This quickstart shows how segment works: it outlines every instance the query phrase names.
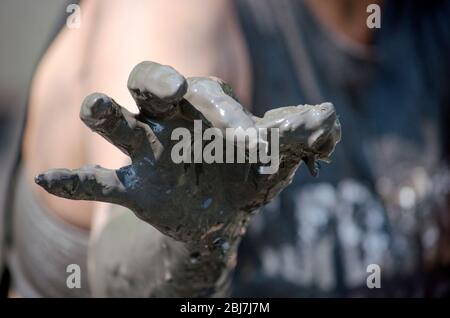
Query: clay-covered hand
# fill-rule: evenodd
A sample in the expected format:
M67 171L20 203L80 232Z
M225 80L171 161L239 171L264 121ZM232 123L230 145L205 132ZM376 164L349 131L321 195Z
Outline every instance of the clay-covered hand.
M304 161L313 174L317 173L316 161L328 159L340 137L340 126L332 104L290 106L271 110L261 118L255 117L245 110L233 95L230 87L217 78L198 77L186 79L171 67L152 62L142 62L133 69L128 80L128 87L140 110L139 114L132 114L109 97L100 93L94 93L85 98L80 111L81 120L92 130L101 135L131 158L131 165L115 170L106 169L99 166L87 166L76 170L52 169L36 177L36 183L52 194L69 199L109 202L127 207L143 220L151 224L164 234L182 242L203 242L205 247L224 243L223 239L238 237L253 211L270 201L289 184L300 163ZM276 173L262 174L263 163L175 163L171 155L173 146L179 142L171 137L174 128L183 127L194 133L194 120L202 120L203 130L213 126L224 132L226 128L279 128L279 168ZM257 145L264 141L257 139Z

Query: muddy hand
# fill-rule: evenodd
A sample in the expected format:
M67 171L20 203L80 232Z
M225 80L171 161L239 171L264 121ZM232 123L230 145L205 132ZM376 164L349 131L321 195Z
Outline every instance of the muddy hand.
M122 205L132 210L138 217L154 226L163 233L181 241L201 241L207 244L216 244L221 237L238 237L243 231L252 212L268 202L289 184L299 164L304 161L313 174L317 174L316 161L328 159L340 137L340 127L333 106L328 103L314 106L306 105L284 107L267 112L263 118L255 117L244 109L234 97L230 87L219 79L198 77L186 79L171 67L151 62L142 62L133 69L128 80L128 87L139 109L139 114L132 114L109 97L99 93L92 94L84 100L80 114L81 119L90 129L99 134L130 157L132 164L113 171L97 166L87 166L76 170L54 169L36 176L36 183L52 194L69 199L102 201ZM262 174L263 163L198 163L192 164L176 163L172 160L171 151L176 142L170 137L175 128L183 127L192 132L195 128L194 120L201 120L204 129L214 127L221 131L231 128L279 128L279 167L274 174ZM255 144L263 142L259 138Z

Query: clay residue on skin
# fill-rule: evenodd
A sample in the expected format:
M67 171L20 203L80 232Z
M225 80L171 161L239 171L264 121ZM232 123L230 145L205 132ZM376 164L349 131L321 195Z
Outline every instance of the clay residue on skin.
M300 162L305 162L313 175L317 173L316 160L328 159L340 137L340 126L332 104L287 106L269 111L261 118L253 116L242 107L233 96L231 89L219 79L197 77L186 80L171 67L152 62L141 62L131 72L128 84L141 112L135 116L104 94L95 93L87 97L83 103L80 117L90 128L121 149L131 157L132 164L117 170L111 170L98 167L70 171L66 170L50 171L37 181L52 194L74 199L86 199L117 203L129 207L143 220L150 223L167 235L182 241L200 240L210 229L209 224L225 224L219 232L235 233L234 226L226 226L227 222L233 222L233 215L250 212L267 203L289 183ZM170 155L171 131L180 126L192 131L195 126L192 119L188 114L199 115L207 125L221 129L232 128L280 128L280 157L285 166L273 175L263 176L260 172L261 164L197 164L187 167L173 162ZM227 211L226 217L217 215L216 209ZM240 223L247 217L243 214ZM185 224L180 229L176 224Z
M254 122L248 114L248 112L233 98L225 93L222 88L218 79L212 78L193 77L188 79L188 89L184 98L203 115L206 120L210 123L211 127L215 127L222 130L226 128L239 128L246 129L254 126Z
M171 67L153 62L146 61L137 65L132 71L129 77L128 84L128 88L131 90L138 90L143 94L147 93L157 97L157 98L171 102L176 102L183 96L186 90L185 87L186 85L184 77Z
M261 118L251 115L231 96L223 90L222 82L217 78L188 77L188 90L184 97L203 117L209 125L220 129L225 138L225 128L241 128L245 130L249 128L280 128L280 138L285 142L296 143L299 147L303 147L316 156L310 160L314 161L317 158L327 161L333 150L335 145L340 139L340 126L335 113L334 107L330 102L317 105L303 105L282 107L269 111Z
M206 236L211 234L215 232L220 230L224 225L225 224L220 223L218 224L217 224L213 226L207 231L206 232L202 237L203 240Z
M316 160L328 160L340 138L340 126L333 104L287 106L268 111L262 119L254 116L245 110L233 96L231 89L216 78L190 78L186 80L171 67L151 62L144 62L137 65L131 73L128 83L129 89L139 108L139 114L132 114L109 97L99 93L88 96L83 104L80 116L85 124L131 157L131 164L116 170L105 169L97 166L72 170L63 169L51 170L39 176L35 181L49 192L61 197L77 200L90 200L115 203L128 208L139 218L155 227L168 241L171 262L170 279L163 283L165 288L155 283L154 295L208 295L222 289L223 280L217 285L218 279L224 275L229 278L228 259L233 255L252 215L258 209L269 202L288 186L301 162L305 162L313 175L317 173ZM227 128L279 128L280 138L280 167L274 174L260 174L263 164L217 163L175 164L171 157L171 132L180 126L192 132L195 128L194 119L201 119L206 126L223 130ZM188 287L183 283L187 278L192 283ZM192 263L190 255L196 255L196 262Z
M111 170L99 167L100 166L91 166L87 165L79 169L74 170L64 169L52 169L43 174L38 175L35 180L36 183L44 188L51 193L66 198L72 198L78 193L81 199L91 200L100 196L105 197L118 197L118 194L126 191L125 187L119 179L116 173L111 172Z
M284 142L297 143L304 148L308 148L314 151L320 152L318 145L321 141L326 142L323 139L329 138L333 146L340 141L340 125L335 112L334 106L330 102L317 105L303 105L284 107L267 111L263 118L257 118L257 127L274 128L280 128L280 136ZM328 157L331 153L320 153L321 156ZM326 151L331 151L331 149L326 149Z

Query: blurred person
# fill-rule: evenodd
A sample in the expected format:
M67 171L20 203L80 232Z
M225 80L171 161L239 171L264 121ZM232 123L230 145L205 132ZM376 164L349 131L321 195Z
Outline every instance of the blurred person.
M146 295L133 290L133 282L145 280L150 269L155 277L165 272L149 266L148 254L130 256L125 251L141 237L152 237L146 224L136 219L116 237L106 230L113 207L106 204L64 200L48 194L31 183L35 175L54 167L78 168L88 162L112 168L121 166L128 160L117 149L89 131L77 117L83 97L94 91L106 92L122 105L135 109L125 85L130 69L140 61L149 60L171 65L186 76L211 75L221 78L235 88L236 94L258 116L273 107L332 101L342 122L343 138L333 157L333 163L313 179L303 170L298 171L292 184L254 218L239 248L237 266L232 282L232 296L444 296L449 292L448 249L448 196L449 186L448 157L449 55L450 43L450 2L438 1L426 4L417 1L295 0L180 1L176 2L157 1L88 1L82 2L82 24L79 30L62 29L44 56L36 72L31 90L21 158L16 173L11 213L13 222L8 258L14 288L19 295L27 297ZM95 253L88 251L93 236L110 245L98 245L92 250L100 254L101 248L119 256L96 271L117 271L106 276L118 281L96 281L94 276L83 275L82 289L67 289L66 264L80 264L83 274L88 271L88 258L96 259ZM382 9L381 29L369 29L366 24L368 4L377 3ZM381 267L381 290L366 287L367 269L371 263Z

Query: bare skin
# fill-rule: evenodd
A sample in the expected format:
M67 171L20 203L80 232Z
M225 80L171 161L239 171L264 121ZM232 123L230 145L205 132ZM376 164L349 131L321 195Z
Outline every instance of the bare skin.
M47 52L37 70L31 90L28 119L23 146L25 168L30 179L42 171L55 167L75 168L86 163L96 163L108 167L117 167L130 162L128 158L100 137L90 134L78 117L81 102L90 92L101 91L114 95L115 100L134 111L137 110L125 84L129 73L138 61L153 60L172 65L188 76L207 74L217 76L224 79L236 88L236 95L248 105L250 89L249 66L244 44L233 10L228 1L207 1L197 0L179 1L177 5L164 0L148 1L135 0L132 5L124 0L106 1L82 1L82 27L76 30L64 28ZM82 228L91 228L94 214L105 214L108 205L82 201L73 202L49 195L37 187L33 187L39 197L50 210L66 221ZM195 32L195 42L191 39ZM174 19L165 19L170 15Z

